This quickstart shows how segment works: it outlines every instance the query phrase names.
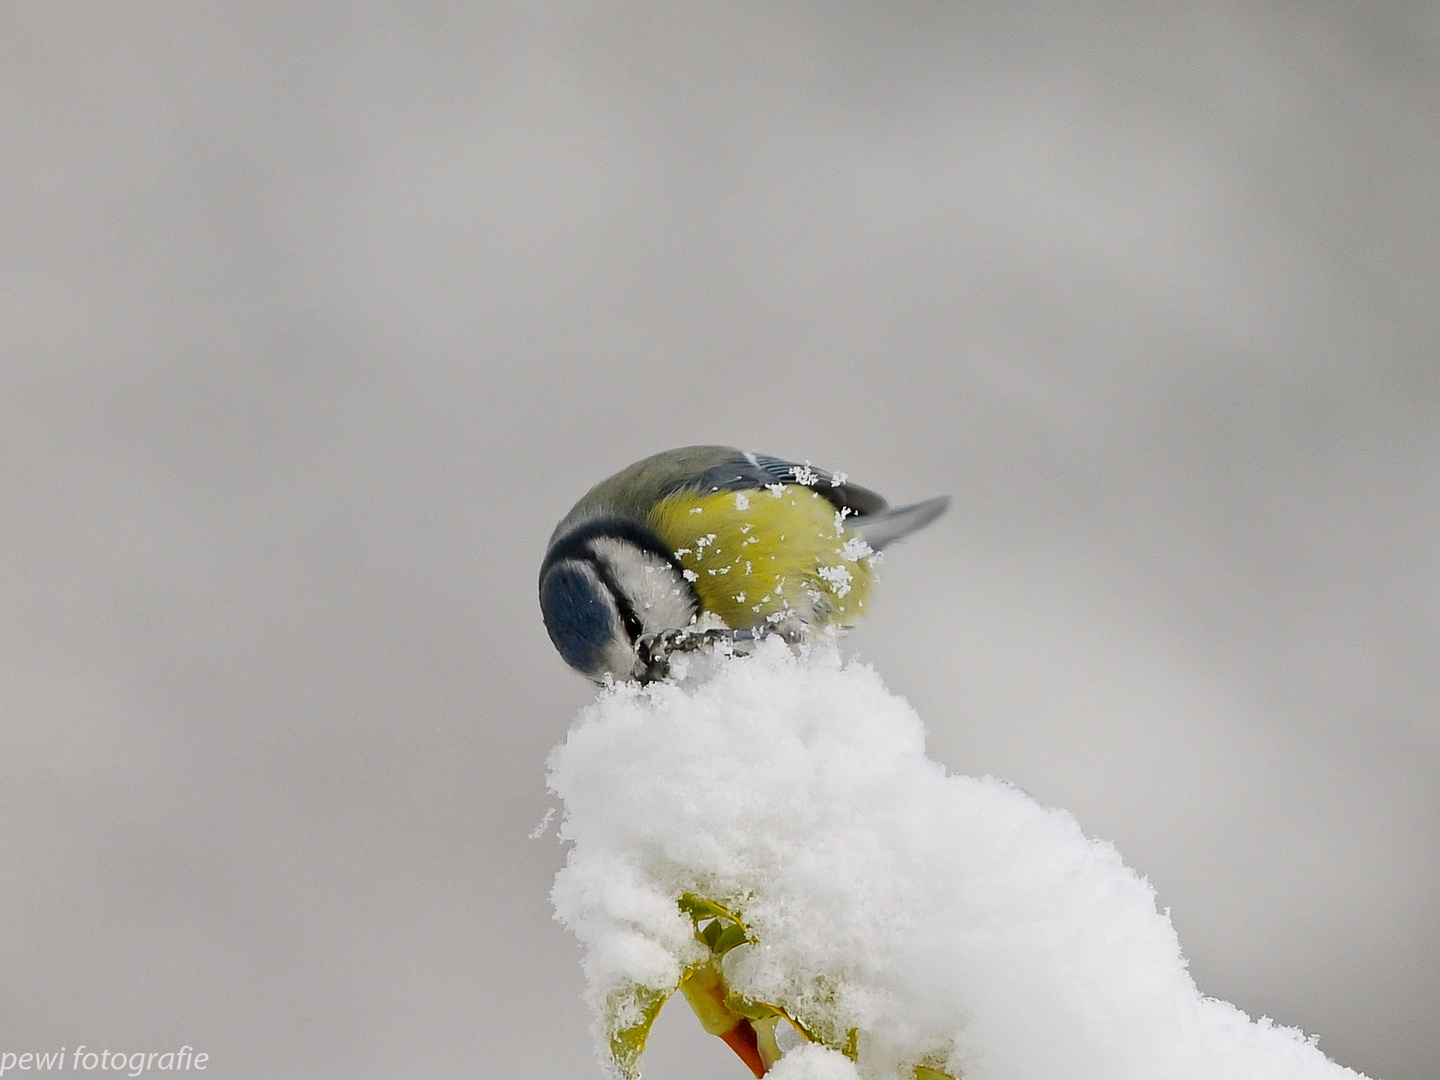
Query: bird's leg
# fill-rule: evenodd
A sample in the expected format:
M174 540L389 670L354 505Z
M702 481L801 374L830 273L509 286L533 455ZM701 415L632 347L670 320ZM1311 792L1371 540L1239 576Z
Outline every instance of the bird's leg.
M782 629L770 626L761 626L754 629L733 630L723 627L701 629L693 627L673 628L641 636L635 645L644 671L640 675L642 683L664 678L669 674L671 655L692 652L726 643L735 655L749 655L757 642L772 633L780 633L790 640Z
M697 628L671 628L652 634L643 635L637 642L637 652L644 669L640 676L643 683L665 678L670 673L671 657L677 654L694 652L722 641L729 640L734 632L723 628L696 629Z
M778 636L791 646L798 646L809 640L811 628L792 611L774 613L755 632L756 637Z

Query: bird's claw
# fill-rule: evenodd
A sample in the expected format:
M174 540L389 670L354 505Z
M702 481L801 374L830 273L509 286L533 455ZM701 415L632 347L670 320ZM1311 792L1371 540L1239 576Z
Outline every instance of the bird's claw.
M642 668L639 678L643 683L666 678L670 672L672 656L722 646L735 655L747 655L752 652L757 641L781 630L767 626L757 628L733 630L721 627L701 629L691 627L668 629L651 634L642 635L637 642L637 650Z

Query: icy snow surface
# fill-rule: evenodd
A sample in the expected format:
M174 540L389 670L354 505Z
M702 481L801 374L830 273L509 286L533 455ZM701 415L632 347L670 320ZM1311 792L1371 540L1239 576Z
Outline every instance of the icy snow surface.
M721 968L732 993L782 1009L833 1046L801 1045L771 1068L772 1080L912 1077L919 1062L969 1080L1165 1080L1169 1078L1341 1078L1360 1075L1331 1062L1298 1031L1251 1021L1231 1004L1201 996L1188 974L1171 922L1156 910L1153 892L1108 843L1087 839L1073 818L996 779L949 775L925 754L923 723L871 668L822 647L799 659L774 639L746 658L693 657L678 682L608 688L579 717L550 760L550 785L565 803L561 837L574 845L552 891L557 917L579 938L602 1061L608 1061L608 1034L640 1019L639 1003L673 991L684 970L709 956L676 901L686 893L714 901L742 918L752 941L725 954Z

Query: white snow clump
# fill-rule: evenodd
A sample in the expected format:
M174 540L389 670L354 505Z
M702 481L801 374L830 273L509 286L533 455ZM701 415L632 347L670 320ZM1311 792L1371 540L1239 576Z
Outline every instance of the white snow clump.
M677 681L608 687L581 714L550 758L550 786L564 801L561 838L574 844L551 894L557 917L580 939L600 1058L614 1074L634 1074L649 1020L687 972L714 961L735 1002L762 1004L795 1021L811 1038L771 1066L772 1080L908 1080L936 1073L969 1080L1135 1080L1356 1078L1359 1074L1333 1063L1297 1030L1252 1022L1233 1005L1201 995L1188 973L1170 919L1156 910L1153 891L1106 842L1087 839L1070 813L1046 808L1002 780L952 775L926 756L923 724L870 668L820 646L799 657L773 638L748 658L688 657ZM683 896L708 900L743 921L746 943L715 954L697 937L695 920L677 906Z
M819 1044L806 1044L787 1054L766 1075L767 1080L858 1080L859 1075L853 1063L841 1053Z

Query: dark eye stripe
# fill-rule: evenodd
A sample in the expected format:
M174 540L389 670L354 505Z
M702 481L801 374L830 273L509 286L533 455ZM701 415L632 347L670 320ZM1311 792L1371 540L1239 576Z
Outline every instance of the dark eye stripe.
M584 559L594 570L602 585L606 588L615 604L622 623L632 643L636 642L644 629L643 624L630 600L614 576L609 565L591 550L586 549Z
M602 538L617 540L642 552L655 556L673 566L677 581L684 582L692 596L692 610L700 611L700 600L691 583L683 577L683 567L670 549L653 530L631 519L615 516L602 516L580 523L557 539L548 551L541 568L542 581L548 568L562 560L576 560L589 565L613 598L623 625L633 644L644 630L644 625L629 597L621 588L610 567L592 548L591 541Z

